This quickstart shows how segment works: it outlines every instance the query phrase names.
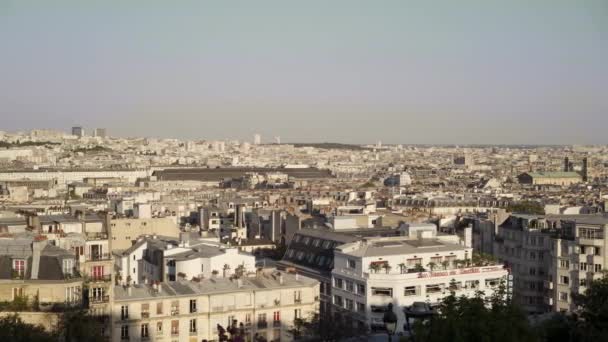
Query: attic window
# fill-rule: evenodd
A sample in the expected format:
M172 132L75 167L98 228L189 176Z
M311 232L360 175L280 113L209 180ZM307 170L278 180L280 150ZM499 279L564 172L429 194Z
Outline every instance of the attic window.
M13 270L19 277L23 277L25 272L25 260L21 259L14 259L13 262Z
M72 272L74 265L74 260L72 259L64 259L63 262L63 273L67 275L70 275L74 272Z

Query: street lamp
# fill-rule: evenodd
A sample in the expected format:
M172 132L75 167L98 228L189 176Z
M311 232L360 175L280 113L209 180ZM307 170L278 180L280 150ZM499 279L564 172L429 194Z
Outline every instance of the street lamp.
M424 302L414 302L412 305L403 309L405 317L405 322L404 329L407 330L413 341L415 341L415 338L411 330L410 322L410 318L418 319L423 321L426 319L432 318L436 313L434 309L428 303Z
M386 311L383 317L383 322L388 334L388 341L391 342L392 340L392 334L393 336L396 330L398 320L396 315L393 311L393 307L392 303L389 303Z

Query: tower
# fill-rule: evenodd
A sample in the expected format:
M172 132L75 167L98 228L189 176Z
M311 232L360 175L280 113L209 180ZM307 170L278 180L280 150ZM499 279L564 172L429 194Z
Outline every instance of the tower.
M564 166L563 171L565 172L569 172L570 170L570 166L569 159L570 158L566 157L564 159Z
M582 179L585 183L588 179L588 161L587 157L584 157L582 160Z

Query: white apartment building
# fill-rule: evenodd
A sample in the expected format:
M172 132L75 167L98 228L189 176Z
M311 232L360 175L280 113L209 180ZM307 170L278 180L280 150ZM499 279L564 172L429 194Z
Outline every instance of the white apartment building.
M163 283L154 287L139 285L128 287L115 286L112 321L112 341L168 341L191 342L218 339L217 324L225 328L235 320L244 326L247 336L247 341L251 341L256 334L270 341L289 341L294 339L288 331L293 328L295 318L307 318L318 311L319 283L315 280L293 274L283 273L271 270L235 279L209 279L198 282L184 281Z
M434 225L421 225L404 229L405 236L374 238L366 239L338 246L334 253L334 267L332 273L333 286L332 290L334 313L352 320L357 327L373 329L383 327L382 319L388 303L392 303L399 320L397 327L400 332L405 322L403 308L417 302L427 302L432 305L438 303L453 290L457 295L473 296L478 291L483 291L487 296L492 295L499 284L507 279L508 272L502 265L486 263L482 266L466 265L463 261L472 257L472 249L453 235L438 235Z
M189 280L194 278L205 279L216 277L229 277L239 270L243 272L255 270L255 257L251 254L239 251L238 245L232 248L221 246L213 246L193 241L181 241L165 237L153 236L142 237L132 246L121 253L117 260L117 266L120 270L121 278L121 284L142 284L166 281L174 281L180 278Z

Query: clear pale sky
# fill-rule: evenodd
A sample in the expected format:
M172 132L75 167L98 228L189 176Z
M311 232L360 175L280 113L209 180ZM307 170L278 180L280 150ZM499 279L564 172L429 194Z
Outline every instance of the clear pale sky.
M543 144L608 143L608 1L562 0L447 1L266 0L168 1L60 1L0 0L0 130L10 131L43 128L69 130L70 126L106 127L112 135L177 137L191 139L250 139L258 131L266 142L276 135L289 142L322 141L354 143L469 143Z

